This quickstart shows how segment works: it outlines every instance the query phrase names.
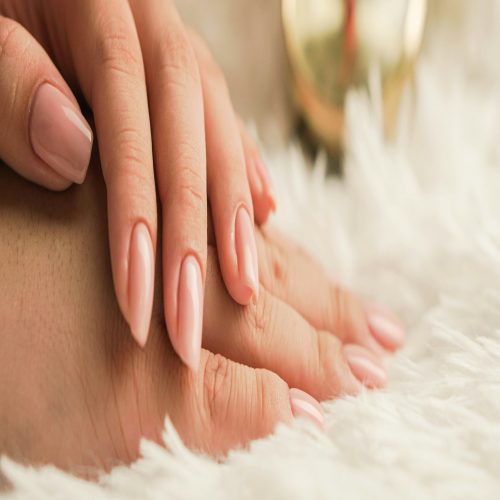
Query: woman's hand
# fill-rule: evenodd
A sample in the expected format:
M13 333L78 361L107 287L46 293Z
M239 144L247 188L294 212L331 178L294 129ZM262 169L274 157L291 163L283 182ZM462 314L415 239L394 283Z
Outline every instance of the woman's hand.
M160 293L155 296L149 341L143 350L135 347L116 303L107 253L104 191L98 169L92 168L82 189L56 197L18 178L6 169L0 169L0 452L31 463L53 462L60 466L108 464L117 460L132 461L138 456L140 437L160 440L166 413L188 446L218 456L231 448L272 432L276 424L300 415L321 426L324 417L316 401L358 391L362 386L381 387L385 382L383 355L401 345L404 335L393 315L362 303L360 299L327 278L323 269L300 249L268 228L255 231L262 289L256 302L245 308L233 303L222 280L213 235L209 232L209 240L202 356L199 370L195 374L180 362L167 338ZM157 274L155 284L159 291L162 278Z
M272 190L254 146L238 124L223 77L203 43L185 28L170 0L0 0L0 157L21 175L50 189L60 190L85 179L92 146L92 132L71 89L89 105L93 113L107 193L110 248L114 285L120 307L138 344L145 344L151 317L157 232L156 190L161 203L164 313L173 346L184 362L195 370L199 363L207 250L207 194L214 218L217 249L225 285L234 301L246 305L259 294L258 267L253 221L264 222L274 205Z

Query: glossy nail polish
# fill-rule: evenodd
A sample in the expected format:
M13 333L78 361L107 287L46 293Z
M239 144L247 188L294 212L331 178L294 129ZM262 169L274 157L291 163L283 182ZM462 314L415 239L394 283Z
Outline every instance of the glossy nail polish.
M258 275L258 269L257 254L254 230L254 225L246 208L240 207L237 212L235 223L235 242L239 277L242 283L252 291L254 300L258 297L259 284Z
M387 381L386 373L380 361L377 360L374 355L364 348L360 346L352 344L346 344L343 348L347 362L354 376L364 385L369 388L381 388L385 386Z
M134 338L141 347L145 345L148 335L152 312L154 288L154 255L153 246L150 234L145 224L141 222L136 224L131 236L129 255L128 278L128 321Z
M295 418L305 418L311 421L321 429L323 429L324 423L324 413L318 401L304 391L292 387L289 391L292 413Z
M69 98L64 95L60 90L48 83L44 83L38 89L33 100L30 119L30 139L34 151L45 163L61 176L75 183L82 183L85 177L88 168L92 146L92 134L91 129L81 113Z
M391 350L397 349L403 345L405 338L404 332L401 326L388 314L378 309L372 308L367 312L367 318L371 333L376 340L384 347Z
M175 337L175 346L176 350L183 362L193 370L197 371L200 361L202 333L203 303L202 280L201 269L197 260L194 256L188 255L183 261L179 278L178 301L177 331Z

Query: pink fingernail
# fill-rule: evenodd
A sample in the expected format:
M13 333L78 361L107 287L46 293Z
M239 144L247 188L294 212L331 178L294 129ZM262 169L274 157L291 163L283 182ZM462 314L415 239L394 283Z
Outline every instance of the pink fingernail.
M310 420L321 429L323 429L324 423L324 413L321 406L318 401L304 391L292 387L289 391L291 408L293 416L296 418L302 417Z
M346 344L343 348L347 362L352 372L357 379L366 386L370 388L381 388L385 386L387 381L386 373L381 364L376 362L373 355L366 349L360 346L351 344Z
M193 370L197 371L200 363L202 331L203 303L202 281L201 270L197 260L193 255L188 255L184 260L181 266L179 281L177 330L175 344L176 342L176 350L183 362Z
M89 164L92 146L92 134L91 129L81 113L76 107L64 94L51 84L45 83L39 87L33 100L30 123L30 139L35 153L56 172L63 177L75 183L83 183Z
M240 207L237 212L235 224L235 241L238 269L240 280L253 292L254 300L258 297L259 284L258 277L258 271L257 254L253 223L248 212L244 207Z
M262 182L265 187L266 195L270 206L272 211L275 212L276 210L276 198L274 185L270 176L262 161L258 156L255 160L256 167Z
M133 335L138 344L142 347L145 345L148 335L152 312L154 288L154 255L153 246L150 234L145 224L141 223L137 223L132 233L129 253L128 302L128 320Z
M372 308L367 312L367 318L371 333L376 340L384 347L391 350L401 347L403 344L405 339L405 335L401 326L389 315L378 309Z

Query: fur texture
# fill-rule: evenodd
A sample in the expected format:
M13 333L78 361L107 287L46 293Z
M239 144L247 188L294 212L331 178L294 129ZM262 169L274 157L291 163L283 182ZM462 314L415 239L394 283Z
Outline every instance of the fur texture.
M414 87L405 95L396 136L390 143L384 141L381 130L379 87L375 76L369 92L351 94L348 104L348 148L345 180L326 179L321 157L313 170L307 169L297 146L267 154L278 191L279 209L276 221L320 259L341 280L364 295L391 306L406 321L409 339L404 350L388 362L390 383L386 390L326 403L327 421L325 434L299 422L292 428L280 427L272 437L252 444L250 450L233 452L224 465L187 452L167 422L165 437L170 452L149 442L142 442L143 458L129 468L118 467L96 484L87 483L49 467L34 471L2 458L2 469L16 487L9 498L201 498L305 498L498 498L500 494L500 34L495 29L500 21L500 3L496 0L442 0L428 35L426 48L418 65Z

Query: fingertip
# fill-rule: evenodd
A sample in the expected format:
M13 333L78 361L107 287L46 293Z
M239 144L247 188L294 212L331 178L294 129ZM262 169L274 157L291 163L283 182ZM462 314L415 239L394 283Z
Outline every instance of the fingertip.
M276 212L277 206L276 197L274 191L274 190L267 193L267 201L270 213L271 212Z
M254 197L253 200L254 215L255 221L258 226L264 225L267 221L272 210L272 206L268 198L264 194L258 198Z
M275 212L277 207L277 200L275 187L267 168L264 165L259 155L257 153L255 161L256 169L261 180L263 188L263 195L266 201L267 206L269 211Z

